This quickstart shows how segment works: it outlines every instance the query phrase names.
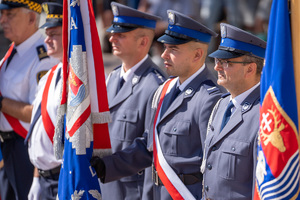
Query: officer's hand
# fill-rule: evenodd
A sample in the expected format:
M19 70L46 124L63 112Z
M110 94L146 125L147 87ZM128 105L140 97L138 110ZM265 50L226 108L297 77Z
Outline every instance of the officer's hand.
M41 187L39 181L39 177L34 177L33 180L28 196L28 200L39 200L40 198L41 191Z
M105 176L105 165L103 161L100 157L96 156L94 157L92 157L90 161L91 166L94 168L97 174L98 178L100 178L102 182L104 180Z

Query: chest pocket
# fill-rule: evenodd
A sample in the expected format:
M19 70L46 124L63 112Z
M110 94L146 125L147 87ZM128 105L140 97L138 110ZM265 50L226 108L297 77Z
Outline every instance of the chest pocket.
M218 170L219 176L223 178L228 180L243 181L248 180L252 175L253 169L253 155L250 153L251 145L250 143L241 141L231 140L229 138L223 142L219 159Z
M188 136L190 135L191 123L190 121L170 121L162 128L160 133L159 136L160 142L162 149L163 152L170 155L183 155L187 153L186 151L185 153L188 143L189 145L192 139L192 138Z
M131 141L135 138L137 137L136 132L138 117L138 110L126 109L119 109L116 116L117 124L114 124L114 126L117 125L118 127L118 131L114 131L115 132L111 133L113 138L121 140ZM116 127L114 127L114 130L115 130ZM145 122L140 122L143 123Z

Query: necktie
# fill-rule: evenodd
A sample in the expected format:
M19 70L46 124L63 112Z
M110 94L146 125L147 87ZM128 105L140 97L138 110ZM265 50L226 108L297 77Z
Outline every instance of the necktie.
M6 70L9 64L16 52L17 52L15 48L14 47L10 55L7 60L6 68Z
M125 81L123 77L122 76L119 80L118 88L117 89L117 94L119 92L123 85Z
M25 146L26 145L32 133L33 129L35 125L35 124L41 115L41 104L39 104L39 106L35 114L31 124L28 132L26 137L24 141Z
M234 106L234 105L231 100L227 107L224 114L222 122L220 131L222 131L222 130L225 126L229 120L232 113L232 109Z
M180 87L173 87L168 96L164 97L167 99L164 99L161 111L161 115L159 116L163 116L163 115L168 108L171 104L176 98L180 93L182 91L178 88Z

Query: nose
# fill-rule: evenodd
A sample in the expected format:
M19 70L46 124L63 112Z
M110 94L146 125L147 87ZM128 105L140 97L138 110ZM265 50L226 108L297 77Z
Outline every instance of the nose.
M111 36L109 38L109 42L111 42L111 43L116 40L116 35L115 34L111 34Z
M0 24L2 24L5 20L5 16L1 11L0 18Z
M220 62L216 62L214 68L215 71L219 71L223 70L223 67L221 63Z
M164 49L163 53L161 54L161 58L164 58L162 59L167 60L169 57L169 52L168 54L167 49Z
M47 36L44 41L45 43L49 43L50 39L50 38L51 37Z

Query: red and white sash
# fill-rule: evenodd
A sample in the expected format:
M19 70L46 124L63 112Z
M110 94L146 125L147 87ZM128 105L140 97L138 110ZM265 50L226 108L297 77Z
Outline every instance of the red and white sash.
M171 196L174 200L185 199L194 200L195 198L180 179L178 176L169 165L165 159L165 158L162 152L157 131L156 127L158 122L160 121L160 113L162 104L165 96L172 88L176 83L177 81L177 77L166 82L164 86L163 87L162 92L160 96L159 102L155 116L154 122L153 133L153 147L154 165L158 175L164 185Z
M53 76L58 65L55 65L51 70L46 82L42 97L41 106L41 114L44 128L49 138L53 145L53 139L55 128L53 123L47 110L48 95L50 86L52 81Z
M28 130L22 126L21 122L18 119L11 116L9 114L3 113L4 116L8 122L15 132L21 136L21 137L25 138L27 134ZM10 47L2 61L1 65L0 66L0 70L5 62L11 54L13 50L14 46L14 43L12 43ZM1 96L1 92L0 94Z

